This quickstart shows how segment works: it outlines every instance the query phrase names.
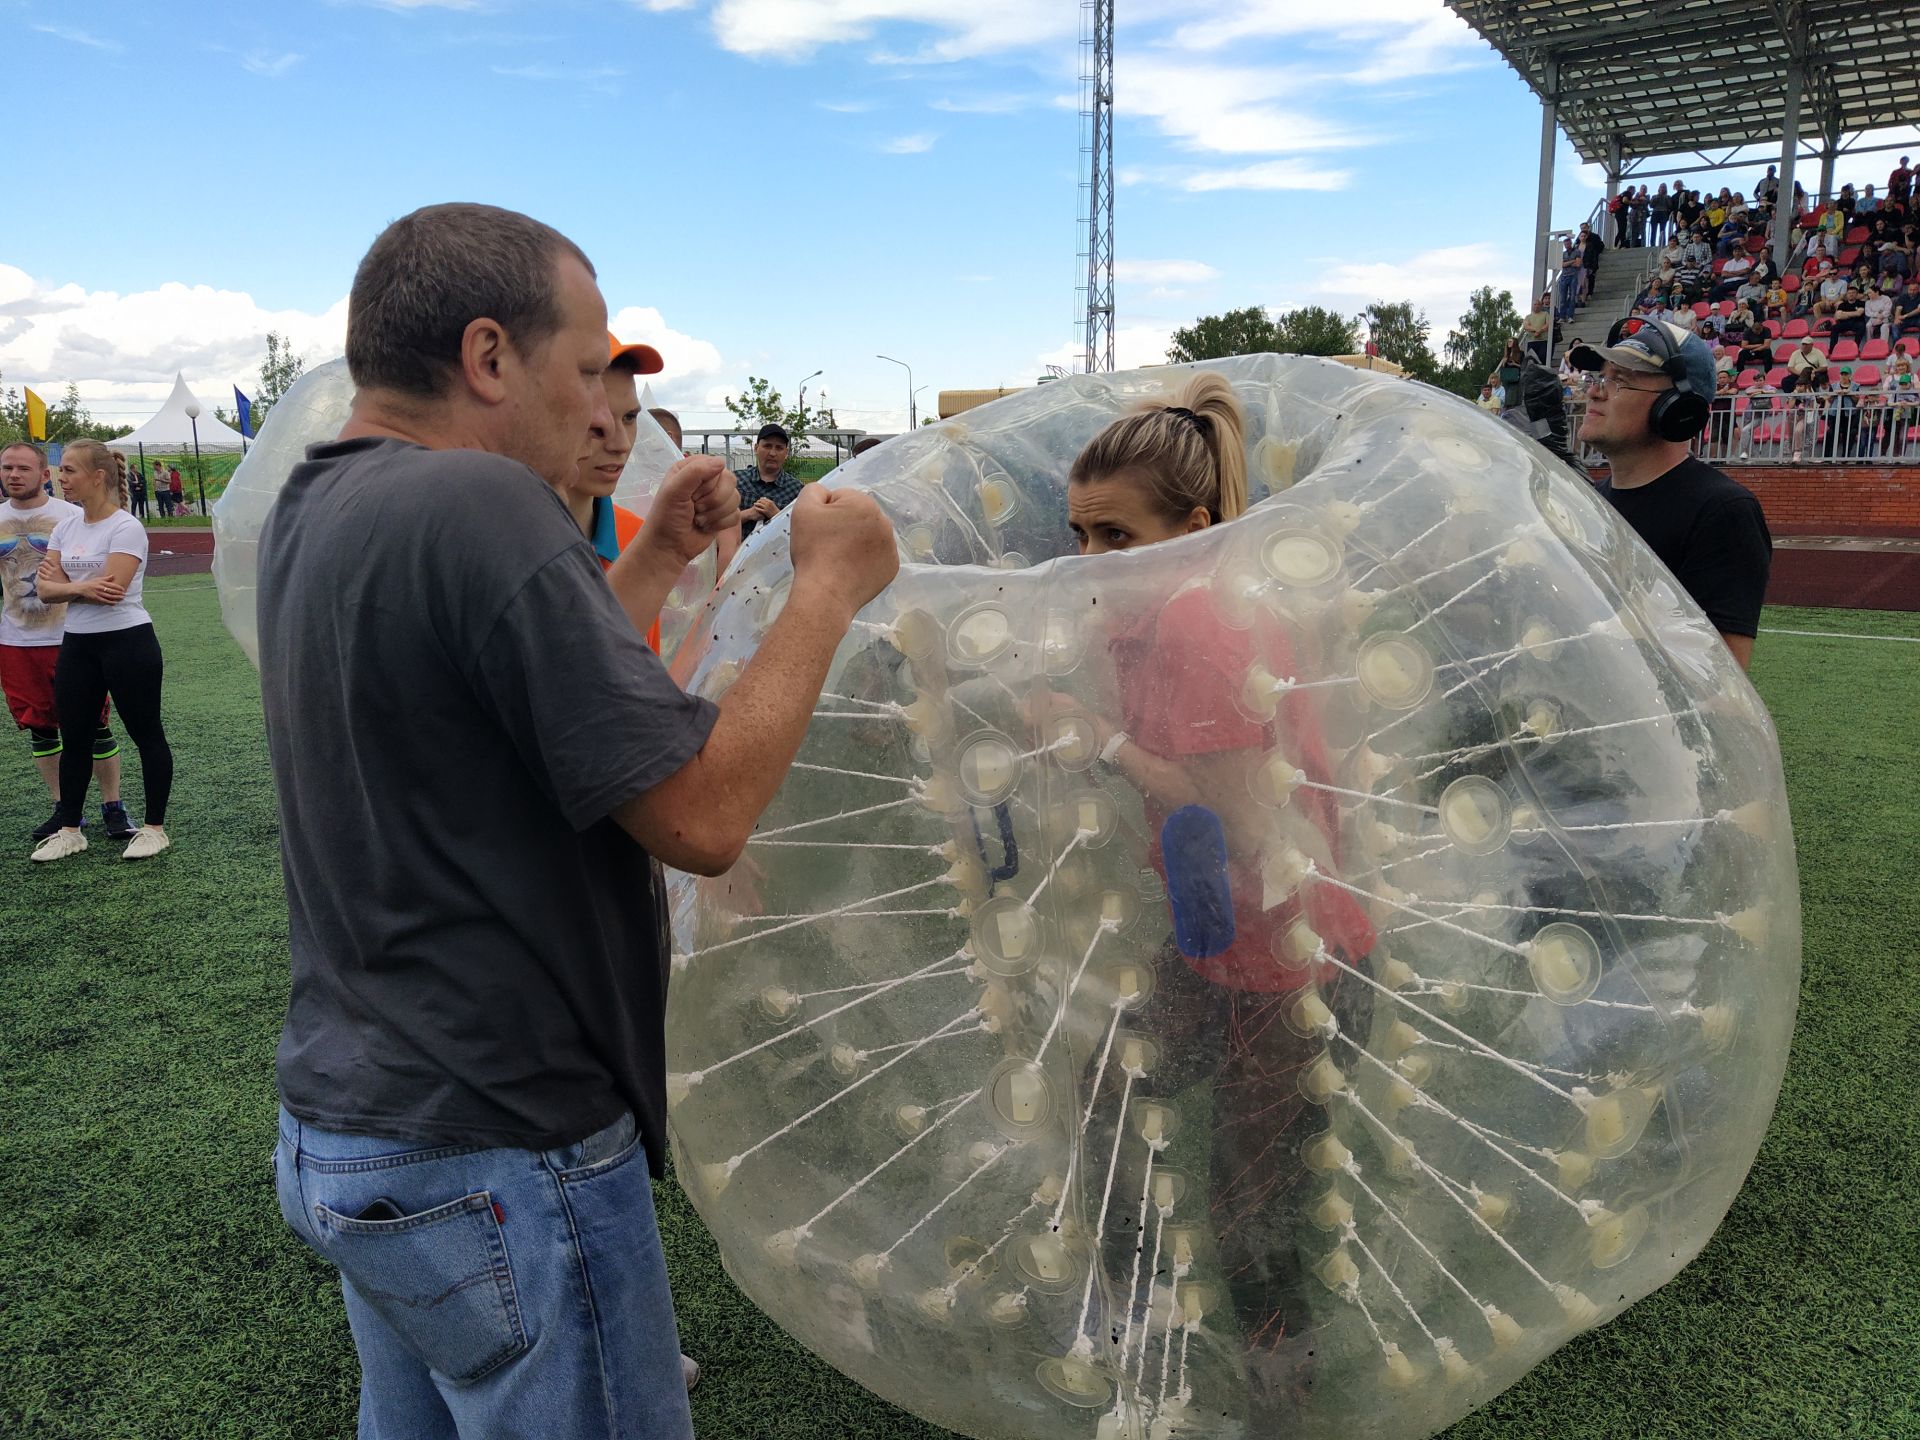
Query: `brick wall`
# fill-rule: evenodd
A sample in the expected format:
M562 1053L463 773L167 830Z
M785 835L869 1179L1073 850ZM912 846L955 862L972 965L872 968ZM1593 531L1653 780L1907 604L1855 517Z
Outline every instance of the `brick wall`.
M1810 466L1725 466L1725 471L1757 494L1775 536L1838 535L1869 537L1920 536L1920 467Z

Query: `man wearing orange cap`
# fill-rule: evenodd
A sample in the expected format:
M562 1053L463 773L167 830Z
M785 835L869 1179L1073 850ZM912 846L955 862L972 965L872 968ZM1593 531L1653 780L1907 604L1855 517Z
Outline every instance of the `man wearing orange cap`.
M643 520L612 500L636 438L640 407L635 376L661 373L665 362L653 347L643 344L624 345L609 333L610 363L602 378L612 422L610 429L594 424L572 481L558 489L563 500L607 570L641 530ZM660 648L660 626L656 618L647 633L648 644L658 653Z

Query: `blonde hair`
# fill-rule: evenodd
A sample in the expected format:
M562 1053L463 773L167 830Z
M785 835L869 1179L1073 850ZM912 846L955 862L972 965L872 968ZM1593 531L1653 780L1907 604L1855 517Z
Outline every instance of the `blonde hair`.
M1137 472L1144 478L1156 507L1171 518L1182 518L1197 507L1205 509L1214 524L1236 518L1247 508L1244 412L1228 381L1217 372L1193 372L1169 399L1147 403L1106 427L1080 454L1069 473L1069 484L1106 480L1127 472Z
M107 474L114 479L117 497L117 508L125 508L127 504L127 482L124 457L97 440L82 439L68 442L63 451L63 459L70 457L89 469Z

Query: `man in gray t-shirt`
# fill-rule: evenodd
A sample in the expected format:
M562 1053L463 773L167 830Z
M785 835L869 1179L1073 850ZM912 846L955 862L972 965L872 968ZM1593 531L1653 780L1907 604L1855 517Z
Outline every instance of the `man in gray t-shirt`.
M513 212L458 204L426 208L390 225L362 261L350 297L347 356L358 391L349 424L293 471L262 534L258 601L263 696L280 813L293 988L277 1061L282 1104L276 1170L282 1214L338 1270L362 1366L361 1433L429 1440L489 1434L674 1437L692 1433L647 1175L664 1166L665 913L652 859L706 875L729 869L799 746L836 645L898 566L890 527L871 499L850 491L810 493L792 508L793 601L719 705L682 694L642 638L684 565L737 520L737 491L714 457L683 460L663 481L643 532L606 574L555 493L605 414L606 312L587 259L559 233Z

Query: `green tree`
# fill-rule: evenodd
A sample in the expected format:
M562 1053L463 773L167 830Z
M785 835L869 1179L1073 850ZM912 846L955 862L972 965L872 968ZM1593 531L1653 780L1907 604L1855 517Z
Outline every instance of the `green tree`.
M1182 363L1240 355L1268 353L1278 349L1276 327L1266 311L1259 307L1249 307L1220 314L1200 317L1190 326L1174 330L1166 356L1170 363Z
M1423 311L1416 311L1410 301L1391 302L1377 301L1368 306L1362 317L1368 328L1368 335L1378 355L1402 367L1410 376L1425 381L1433 381L1440 367L1429 345L1430 325Z
M1445 342L1444 352L1447 363L1435 382L1464 397L1473 398L1489 375L1498 369L1507 344L1518 332L1521 318L1514 307L1511 292L1483 286L1471 294L1468 308Z
M50 442L63 442L83 438L110 440L130 433L132 427L96 421L81 399L76 384L69 383L58 401L47 404L46 439ZM7 387L0 395L0 443L29 438L24 394L15 387Z
M1274 323L1276 334L1273 349L1279 353L1325 356L1352 354L1359 350L1358 322L1321 307L1311 305L1283 312Z
M256 433L274 404L278 402L304 371L304 360L294 353L290 340L270 330L267 336L267 352L259 370L259 390L251 405L253 427Z
M767 423L778 424L788 431L796 449L807 435L838 428L834 413L830 407L806 408L804 404L788 407L781 395L766 379L749 375L747 389L738 396L725 397L724 404L734 417L737 429L756 430Z

